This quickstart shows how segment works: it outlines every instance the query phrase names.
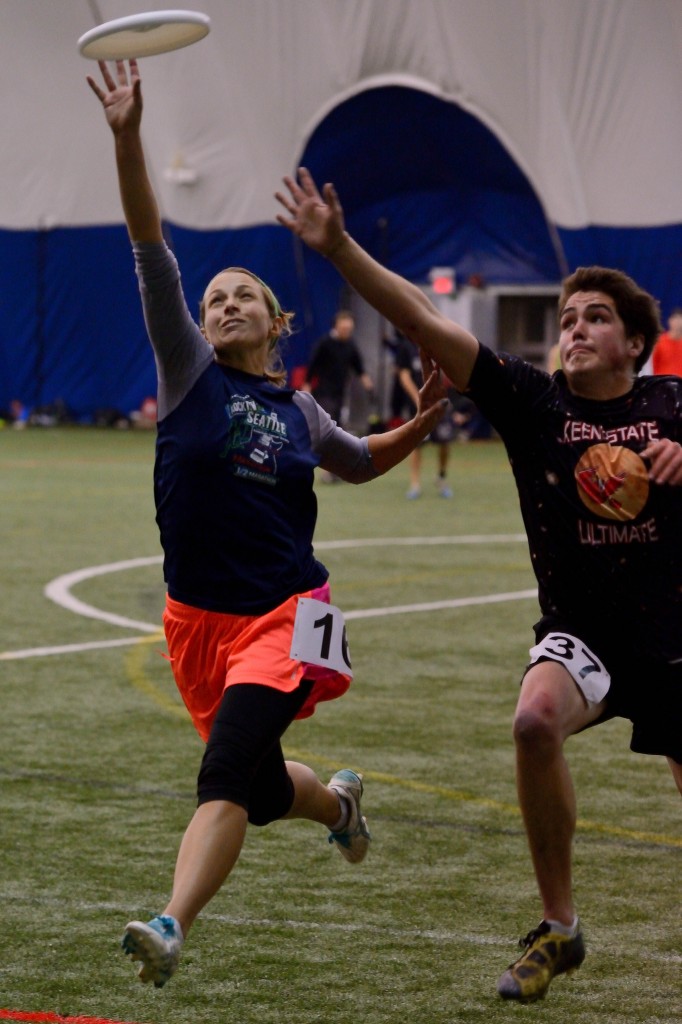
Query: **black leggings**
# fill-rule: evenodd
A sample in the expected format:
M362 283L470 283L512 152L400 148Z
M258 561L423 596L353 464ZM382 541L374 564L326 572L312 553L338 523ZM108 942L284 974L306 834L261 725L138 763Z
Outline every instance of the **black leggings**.
M199 805L214 800L227 800L246 808L250 824L265 825L284 816L292 806L295 789L286 769L280 739L302 706L312 688L312 681L304 679L295 691L288 694L260 684L236 684L227 688L212 726L198 776L197 792Z

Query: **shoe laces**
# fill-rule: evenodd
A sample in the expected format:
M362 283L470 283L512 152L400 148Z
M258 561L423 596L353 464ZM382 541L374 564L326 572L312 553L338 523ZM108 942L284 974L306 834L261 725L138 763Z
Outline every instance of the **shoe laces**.
M167 939L177 938L176 926L176 922L173 917L166 915L158 915L154 922L150 922L150 927L152 927L163 937Z
M524 937L519 939L519 943L518 944L521 949L529 948L540 938L551 930L550 926L547 921L543 920L537 928L531 931Z

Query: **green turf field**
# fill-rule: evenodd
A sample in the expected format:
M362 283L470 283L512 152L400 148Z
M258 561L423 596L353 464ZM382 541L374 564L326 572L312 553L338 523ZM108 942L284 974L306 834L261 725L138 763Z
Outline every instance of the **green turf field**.
M682 857L680 801L665 763L629 753L627 723L613 722L570 741L568 751L578 791L580 823L576 843L576 892L589 954L580 972L555 982L546 1001L531 1007L505 1004L494 994L497 975L516 957L515 940L539 922L540 910L516 805L510 722L537 607L534 598L516 597L534 587L510 473L498 443L457 445L451 454L453 500L440 499L431 484L433 451L426 454L423 498L408 503L406 467L368 486L319 485L318 554L331 570L333 601L346 611L355 679L351 692L290 729L285 745L288 755L307 760L325 779L340 766L362 770L366 783L365 808L375 840L365 864L353 868L327 844L323 828L299 821L251 830L235 873L192 930L177 976L160 992L140 985L117 945L127 919L156 913L167 900L178 842L194 807L194 781L202 748L176 696L158 632L163 601L162 569L156 560L56 587L82 604L73 609L46 599L44 586L78 570L159 556L151 490L153 436L130 431L36 430L0 432L0 535L2 550L0 809L2 817L0 1007L39 1021L41 1013L150 1024L346 1024L544 1021L592 1024L679 1022L682 1012L679 880ZM469 599L504 594L511 599L470 605ZM103 612L132 622L127 626L91 616Z

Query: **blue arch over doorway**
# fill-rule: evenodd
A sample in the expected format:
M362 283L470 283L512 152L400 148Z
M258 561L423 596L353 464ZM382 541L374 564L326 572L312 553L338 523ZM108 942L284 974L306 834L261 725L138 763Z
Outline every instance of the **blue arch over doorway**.
M361 243L377 251L376 237L383 235L384 253L393 268L413 280L425 280L431 265L453 266L461 280L477 273L490 283L538 284L557 281L561 275L552 237L540 203L530 183L499 140L481 121L455 104L416 89L399 86L386 86L361 92L335 108L313 132L301 161L309 167L318 181L333 180L340 195L350 227Z

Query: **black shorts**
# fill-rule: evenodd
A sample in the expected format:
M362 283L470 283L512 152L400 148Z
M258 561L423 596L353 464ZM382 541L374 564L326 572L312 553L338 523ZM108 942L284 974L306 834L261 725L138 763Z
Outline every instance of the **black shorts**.
M602 715L590 725L595 725L614 717L629 719L633 726L630 747L634 752L665 756L682 765L682 663L667 663L640 655L621 644L597 639L563 617L545 616L534 627L537 644L551 632L564 632L580 638L599 657L610 674L611 683L605 698L606 708Z
M214 800L231 801L246 809L250 824L265 825L284 816L290 810L294 797L294 787L287 771L280 739L302 707L313 686L312 680L303 679L296 690L289 694L261 684L234 684L226 689L213 723L202 761L197 786L199 805Z

